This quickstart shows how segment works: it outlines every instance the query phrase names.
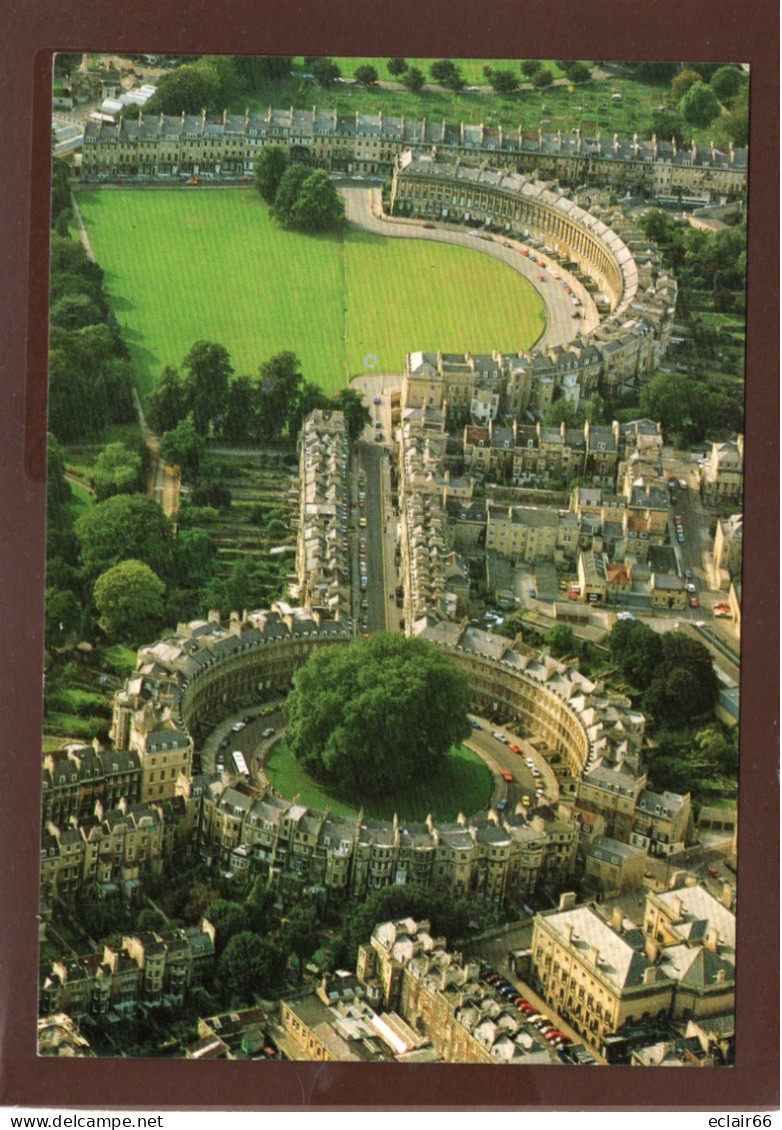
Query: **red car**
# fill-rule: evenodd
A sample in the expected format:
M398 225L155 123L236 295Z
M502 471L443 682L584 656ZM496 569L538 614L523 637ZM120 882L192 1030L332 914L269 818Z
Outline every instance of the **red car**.
M514 780L514 775L509 771L504 769L500 772L502 777L505 782L512 783Z
M520 746L514 742L509 745L509 750L517 754L521 754L523 752Z
M694 595L690 595L689 599L689 603L692 608L699 608L699 602L698 597Z

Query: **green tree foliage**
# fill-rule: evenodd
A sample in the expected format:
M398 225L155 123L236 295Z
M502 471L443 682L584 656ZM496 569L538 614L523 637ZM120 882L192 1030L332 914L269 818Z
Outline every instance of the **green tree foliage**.
M45 635L47 647L56 647L65 643L70 633L77 630L81 624L82 614L82 599L69 589L60 589L48 586L45 591Z
M685 375L676 373L659 373L641 390L640 403L642 414L661 423L664 430L674 429L693 439L702 437L705 431L705 425L707 390Z
M699 128L706 128L720 113L720 106L714 93L704 82L696 82L687 92L679 103L679 109L685 121Z
M723 66L718 69L711 78L708 84L721 104L730 105L745 83L741 74L734 66Z
M558 624L547 632L545 636L545 641L554 657L560 658L574 655L576 648L575 636L571 627L566 624Z
M95 582L93 594L100 617L101 626L112 637L135 642L141 637L145 630L157 622L162 614L165 585L149 566L137 560L129 559L123 561L100 575Z
M178 533L172 568L172 574L180 585L193 589L199 589L209 581L214 574L216 558L216 548L212 539L206 531L200 530L181 529Z
M505 69L494 69L486 67L485 72L487 80L495 92L500 95L509 95L517 92L520 86L520 82L517 76L512 71Z
M446 59L442 59L436 61L430 65L430 74L432 78L437 84L445 87L453 91L459 91L464 87L465 83L462 73L459 68L452 60Z
M98 501L102 501L114 495L135 493L143 488L142 458L139 454L130 450L124 443L119 442L108 445L98 456L92 474L92 482Z
M278 932L277 940L284 953L295 955L300 973L304 962L313 955L320 945L321 937L321 929L313 907L294 906Z
M258 412L258 429L260 437L267 440L279 438L295 417L304 385L304 380L299 359L295 354L289 351L284 351L263 362L259 369L260 393Z
M683 146L689 131L678 111L665 108L654 112L651 123L644 132L648 138L656 136L659 142L668 142L675 140L678 146Z
M663 658L663 649L660 635L640 621L616 621L607 640L614 661L618 666L623 676L632 686L643 689L649 686L659 668Z
M531 81L537 73L541 70L542 66L541 62L535 59L521 61L521 70L526 79Z
M297 673L294 688L285 705L288 722L287 740L299 762L317 779L329 783L341 795L348 797L389 796L405 788L413 776L421 781L437 771L447 750L470 734L466 715L470 699L469 679L448 658L424 641L383 633L348 648L329 648L315 654Z
M322 169L312 170L294 162L288 166L279 183L272 211L274 216L282 226L307 232L324 232L341 228L344 218L344 205L326 171Z
M289 163L289 157L288 150L281 146L272 145L259 150L254 160L254 168L255 186L264 200L269 204L273 204L281 181Z
M539 89L546 88L553 84L553 74L549 68L542 68L535 73L532 80L535 87Z
M233 371L228 352L223 345L199 340L191 348L183 360L182 367L185 371L184 390L186 401L192 413L195 428L199 435L206 436L225 411L228 395L229 381Z
M378 80L378 74L377 70L373 65L365 64L360 66L355 70L354 75L356 82L368 86L374 85Z
M573 62L566 71L566 75L570 82L574 84L581 84L590 81L591 77L591 69L586 63L580 62Z
M266 993L279 979L281 968L279 949L269 941L250 931L244 931L233 936L227 944L218 962L218 976L232 995L244 1002L250 1002L254 995Z
M544 417L544 424L548 427L558 427L564 422L567 428L575 428L579 426L579 422L577 410L573 406L566 398L560 398L551 404Z
M331 86L337 79L341 77L341 70L337 63L331 58L324 57L310 60L308 65L318 84L325 89Z
M598 425L606 423L606 403L602 396L597 392L591 395L587 401L585 409L585 418L589 423Z
M192 414L181 420L173 430L165 432L160 439L159 452L163 463L170 466L179 466L182 476L188 479L196 476L206 453L206 441L196 430Z
M406 71L402 80L403 84L407 90L413 93L419 92L424 86L426 82L426 78L423 72L417 67L413 66Z
M318 233L340 230L344 222L344 203L325 169L315 169L302 182L292 209L290 225L300 231Z
M165 366L148 396L146 404L146 417L151 426L158 432L166 432L174 429L187 414L187 400L182 375L174 366Z
M311 412L317 409L328 409L334 407L333 402L326 394L320 386L312 382L303 382L295 408L290 415L288 421L289 433L291 437L298 435L307 416Z
M678 73L672 80L670 90L670 100L674 105L678 105L683 97L695 83L702 82L703 77L698 71L692 70L685 70Z
M89 577L94 577L124 560L139 556L157 572L165 576L169 567L172 542L171 524L155 501L142 495L117 495L93 506L78 518L74 528L84 569Z
M392 77L397 78L403 75L410 69L406 59L399 57L392 57L387 62L387 66L388 72Z
M291 69L292 59L286 56L266 56L244 55L233 57L236 72L244 87L246 92L254 92L267 84L287 78Z
M331 954L331 967L354 964L359 945L368 943L377 924L408 917L429 920L433 937L443 936L450 947L459 939L470 935L477 925L479 929L486 929L497 923L497 912L478 895L472 895L468 898L456 898L449 892L415 884L408 884L403 887L392 886L370 893L364 901L350 910L345 916Z
M246 375L233 376L229 386L225 417L222 430L223 437L230 442L237 443L251 441L259 436L259 425L258 421L262 394L258 378Z
M355 441L361 433L364 427L371 422L371 415L362 397L355 389L347 388L340 390L331 402L336 409L344 413L347 432L351 441Z
M183 112L192 115L200 114L204 109L208 112L216 112L224 108L223 82L220 73L214 64L206 60L200 60L194 63L183 65L161 77L158 82L157 89L146 105L145 112L151 115L162 113L169 115L178 115Z
M215 953L218 960L231 938L240 933L249 931L251 927L248 912L242 904L224 899L217 899L210 903L203 912L204 916L215 928Z
M51 324L66 330L78 330L97 323L103 320L103 313L98 305L86 294L76 294L62 296L51 308L50 317Z
M714 137L716 142L720 144L732 143L735 147L746 147L749 139L749 89L746 82L736 96L727 115L722 115L713 123Z
M49 434L47 438L47 519L51 521L57 518L63 505L71 500L72 492L66 477L65 459L60 445L54 435Z
M88 259L82 245L73 239L53 234L51 241L51 283L52 305L49 364L49 428L62 443L83 441L97 435L109 422L126 423L134 418L132 369L126 359L127 352L102 291L103 272Z
M310 174L311 170L299 163L293 162L288 165L279 183L272 210L274 217L285 227L293 226L293 212L299 192L304 182Z

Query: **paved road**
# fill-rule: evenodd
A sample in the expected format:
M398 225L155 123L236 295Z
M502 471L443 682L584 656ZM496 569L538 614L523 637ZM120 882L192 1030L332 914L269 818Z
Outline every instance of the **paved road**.
M559 796L558 783L551 767L540 754L523 738L514 733L513 728L493 725L487 720L479 719L482 728L474 730L466 744L482 755L487 755L496 765L500 771L506 770L513 774L514 783L508 783L505 792L495 796L494 800L505 794L510 810L527 794L534 800L536 788L541 787L545 790L539 803L550 802L555 804ZM541 776L535 778L526 763L526 758L532 758ZM494 732L502 732L508 739L508 745L493 737ZM509 747L510 743L518 744L522 749L522 754L513 753Z
M546 329L536 345L548 347L567 343L575 337L577 331L590 332L599 325L599 315L591 297L582 285L559 266L550 261L561 278L557 279L520 253L521 242L500 235L484 239L469 234L469 229L448 225L425 228L422 222L394 219L380 215L380 189L343 184L338 188L346 203L346 216L351 225L363 230L392 237L422 239L469 247L497 258L526 279L539 293L546 306ZM566 293L562 280L566 281L582 303L583 316L575 320L571 297ZM535 252L536 258L548 258L540 252Z

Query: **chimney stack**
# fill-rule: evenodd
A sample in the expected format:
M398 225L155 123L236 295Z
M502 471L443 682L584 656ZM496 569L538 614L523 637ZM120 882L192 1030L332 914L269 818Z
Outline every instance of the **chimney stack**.
M564 892L560 895L558 910L562 911L566 911L571 909L575 906L576 898L575 892L570 891Z

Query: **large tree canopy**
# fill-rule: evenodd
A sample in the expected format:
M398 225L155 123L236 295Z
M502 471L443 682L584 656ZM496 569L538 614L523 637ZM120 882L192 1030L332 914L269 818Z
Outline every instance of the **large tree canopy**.
M281 181L289 163L289 157L288 150L282 146L271 145L263 148L257 153L254 162L255 185L263 199L269 204L273 204Z
M187 402L192 412L195 428L199 435L207 436L210 428L225 411L228 397L229 381L233 371L227 349L222 345L205 341L197 341L189 350L181 365L185 371L184 389Z
M468 678L449 658L424 641L383 633L348 648L330 648L316 653L296 675L294 689L287 700L288 740L294 754L308 772L346 797L390 796L437 771L447 750L470 734L467 712L471 696Z
M616 621L608 638L608 642L612 657L619 667L624 677L635 687L642 689L646 688L652 680L662 660L663 654L662 644L660 635L640 621Z
M124 560L140 557L156 571L165 574L169 568L172 540L171 524L160 507L153 499L140 495L119 494L99 503L81 515L74 526L84 569L89 576L95 576Z
M679 102L679 108L684 119L696 127L705 128L720 114L720 107L717 98L712 90L705 83L698 81L693 84Z
M135 493L143 489L143 473L142 458L140 454L129 449L124 443L119 442L108 445L99 455L94 468L92 478L97 500L102 501L114 495Z
M133 559L123 561L99 576L94 584L94 597L103 628L112 636L131 641L137 641L144 630L157 620L162 614L165 585L148 565Z

